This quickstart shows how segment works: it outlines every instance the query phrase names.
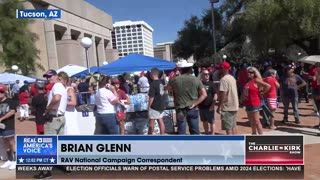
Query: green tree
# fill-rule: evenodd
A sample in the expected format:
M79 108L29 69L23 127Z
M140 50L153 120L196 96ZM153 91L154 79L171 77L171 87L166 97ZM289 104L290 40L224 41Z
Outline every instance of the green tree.
M178 33L178 38L173 45L173 49L175 57L182 58L186 59L193 55L196 60L200 60L213 54L212 34L211 15L211 10L206 10L201 17L193 16L189 19L185 21L184 26ZM215 11L215 17L216 33L217 39L220 39L221 35L222 21L222 17L219 11ZM218 40L217 46L218 48L221 46Z
M0 5L0 43L3 47L3 52L0 52L0 63L10 70L12 65L18 65L24 75L28 75L33 73L38 68L42 69L44 68L39 64L35 62L38 57L38 51L35 46L34 43L38 37L33 33L31 33L28 29L29 20L16 19L16 9L23 9L22 3L17 0L4 0Z
M320 21L320 0L289 0L291 1L283 0L253 0L247 2L243 16L243 22L245 25L245 33L251 37L253 43L264 56L268 53L269 48L274 48L275 50L280 52L292 45L296 44L308 52L309 47L304 44L304 42L319 37Z
M216 18L217 34L218 53L212 58L221 59L222 54L228 54L228 60L237 59L244 59L249 61L253 61L267 57L271 55L281 57L284 55L288 58L294 60L298 58L295 52L300 52L304 54L310 54L315 53L306 42L311 42L319 39L320 33L320 0L225 0L222 4L216 11L218 19ZM201 17L193 17L186 21L185 25L182 30L178 32L179 36L175 44L178 50L177 56L185 58L197 53L196 60L206 57L212 57L212 38L210 26L211 24L211 14L207 12ZM189 36L208 36L202 43L203 38L193 37ZM270 54L269 52L270 49L274 49L276 53ZM197 31L191 31L196 23Z

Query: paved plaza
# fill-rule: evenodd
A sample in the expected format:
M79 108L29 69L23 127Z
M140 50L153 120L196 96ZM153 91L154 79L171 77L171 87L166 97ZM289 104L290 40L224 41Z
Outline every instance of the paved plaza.
M281 123L282 117L283 117L282 110L283 110L281 106L277 111L275 117L278 128L275 130L271 130L264 127L264 131L266 135L304 135L305 149L305 179L315 180L320 178L320 173L319 169L320 165L320 158L319 154L320 144L320 130L312 128L319 122L318 117L314 116L313 107L311 103L300 103L299 107L301 111L300 112L302 122L298 125L291 123L285 125ZM241 109L238 115L239 118L237 123L238 125L238 134L250 134L251 132L250 126L248 120L247 121L245 110ZM21 122L17 120L16 122L17 134L35 134L35 123L32 121L25 121ZM15 174L13 171L5 170L0 170L0 179L15 179ZM221 129L220 117L216 117L216 134L226 134ZM74 180L75 179L81 178L81 174L75 174L71 176ZM288 120L293 122L294 120L292 113ZM55 177L59 177L58 173ZM63 175L62 171L60 175Z

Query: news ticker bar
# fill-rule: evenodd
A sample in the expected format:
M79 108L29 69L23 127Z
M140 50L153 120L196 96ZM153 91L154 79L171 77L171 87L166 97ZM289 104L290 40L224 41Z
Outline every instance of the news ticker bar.
M245 178L281 178L286 179L291 178L298 179L302 179L304 175L304 165L203 165L199 166L171 165L161 165L156 166L152 165L146 166L145 165L139 166L135 165L127 166L113 165L115 166L106 166L92 165L88 166L80 165L74 165L72 166L68 165L62 167L70 173L70 174L52 178L67 178L75 179L77 175L83 179L91 179L95 178L108 179L112 179L121 177L142 178L147 178L151 177L156 178L160 177L167 178L208 178L212 179L215 178ZM52 171L54 175L56 170L53 166L32 166L18 165L16 171L17 179L28 178L31 172L35 174L41 171Z
M17 164L24 165L247 165L251 164L262 165L266 164L289 165L303 165L303 136L17 136Z
M26 9L20 10L22 9L16 9L16 18L19 19L57 19L61 18L61 10L59 9Z

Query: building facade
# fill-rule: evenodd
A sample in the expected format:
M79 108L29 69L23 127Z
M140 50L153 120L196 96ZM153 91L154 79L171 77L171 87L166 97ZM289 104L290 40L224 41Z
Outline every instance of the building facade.
M30 0L24 3L26 9L61 9L61 18L49 20L39 19L33 21L30 25L30 30L38 36L38 40L35 42L37 48L40 52L38 61L45 69L45 71L49 69L57 69L69 64L74 64L86 67L86 62L85 49L80 44L81 37L90 37L93 43L88 50L88 56L89 66L99 66L105 61L111 61L118 58L118 54L116 50L112 49L112 42L111 33L113 28L111 16L100 10L83 0ZM40 77L44 71L38 70L35 74Z
M166 60L170 61L174 61L173 54L172 50L173 42L166 42L164 43L157 43L155 47L154 48L154 57L155 57Z
M117 49L119 52L119 57L123 57L129 54L136 53L142 54L148 56L154 57L153 44L153 28L145 22L143 21L121 21L113 23L114 29L112 33L113 45L113 49Z

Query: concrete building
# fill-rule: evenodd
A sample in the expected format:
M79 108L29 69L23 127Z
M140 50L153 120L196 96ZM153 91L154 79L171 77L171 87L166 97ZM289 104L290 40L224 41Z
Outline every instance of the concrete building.
M114 23L114 31L112 32L113 46L114 49L118 49L119 53L119 56L122 57L132 53L138 53L149 56L153 57L154 56L153 45L153 35L152 37L153 28L145 22L143 21L120 21Z
M61 19L46 20L42 19L33 21L30 25L30 30L38 35L38 39L36 42L36 46L40 52L38 62L46 69L57 69L68 64L74 64L86 67L85 49L80 44L81 37L88 37L92 39L93 43L88 52L89 66L96 66L101 65L105 61L110 61L118 59L118 52L112 48L112 43L111 32L113 28L112 21L112 17L109 15L83 0L30 0L25 3L25 9L61 9ZM39 76L44 72L39 70L36 75Z
M155 57L166 60L171 61L172 61L174 60L173 56L172 45L173 47L173 42L166 42L162 43L157 43L155 47L154 48L154 57Z

